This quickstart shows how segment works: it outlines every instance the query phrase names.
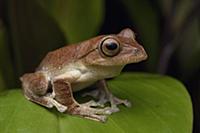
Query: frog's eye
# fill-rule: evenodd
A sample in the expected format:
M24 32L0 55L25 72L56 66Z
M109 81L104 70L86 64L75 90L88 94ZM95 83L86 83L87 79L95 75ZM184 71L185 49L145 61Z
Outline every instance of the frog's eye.
M103 40L101 44L100 45L100 49L101 51L105 56L112 57L118 54L120 50L120 46L119 42L111 38L106 38L108 39Z

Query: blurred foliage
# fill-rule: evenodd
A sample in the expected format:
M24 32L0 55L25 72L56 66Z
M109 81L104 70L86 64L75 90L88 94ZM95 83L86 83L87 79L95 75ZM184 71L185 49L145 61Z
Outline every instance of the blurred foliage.
M33 71L36 67L44 55L49 51L62 46L66 44L66 39L69 42L75 42L86 39L93 36L98 32L99 27L102 20L103 2L99 0L91 0L87 2L82 2L82 4L77 4L81 1L74 0L62 1L64 0L51 1L47 1L25 0L13 1L11 0L7 2L8 8L8 17L10 26L10 30L14 52L17 71L17 76L21 75L25 71ZM29 52L33 50L35 52Z
M179 63L181 67L181 73L183 78L192 77L193 74L198 72L200 67L199 58L200 60L200 36L199 21L196 19L195 19L188 28L187 33L183 35L183 38L187 38L180 41L181 45L179 51L178 49L179 54L178 59L179 57Z
M2 27L0 27L0 49L2 53L2 48L3 50L2 46L4 46L4 42L3 39L4 41L3 34ZM1 68L0 73L0 91L3 90L3 89L5 86L4 80L2 76L2 67L0 67ZM1 54L0 59L0 64L3 64L4 58Z
M33 71L36 67L44 55L49 51L64 45L66 41L65 42L65 38L60 29L53 18L48 15L44 10L45 9L41 8L35 0L19 0L15 1L11 0L7 0L7 10L9 26L10 34L12 41L12 46L14 54L15 69L16 69L17 76L19 76L26 71Z
M5 27L0 20L0 87L2 88L6 87L10 88L16 85L15 79L15 75L13 71L14 70L11 60L11 53L9 52L10 50L8 46L9 45L5 45L7 42L7 36L6 32L7 32Z
M178 2L177 1L176 8L176 12L174 12L173 18L172 29L174 29L174 32L179 32L179 28L181 28L181 27L185 20L186 22L187 20L186 21L187 17L187 16L191 9L195 3L191 2L191 0L183 0Z
M43 8L46 9L50 16L52 16L55 20L63 32L68 41L68 42L72 43L80 41L82 41L91 37L98 33L100 25L101 25L103 21L104 7L104 1L102 0L87 0L83 2L79 0L38 0L38 1Z
M159 36L159 18L158 14L155 9L151 6L151 2L147 0L128 0L124 1L122 0L122 1L127 8L134 23L138 29L142 39L143 44L148 52L147 51L149 58L148 57L147 67L149 71L156 71L156 67L159 57L158 59L158 54Z
M4 81L2 77L2 74L0 72L0 92L5 89L5 85Z

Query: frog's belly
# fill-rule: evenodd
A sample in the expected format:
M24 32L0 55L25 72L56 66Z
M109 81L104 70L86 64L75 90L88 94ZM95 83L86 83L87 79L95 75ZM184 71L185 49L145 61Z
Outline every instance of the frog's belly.
M79 91L88 87L94 84L96 81L89 81L87 82L81 82L73 83L71 84L72 88L73 93L74 92Z

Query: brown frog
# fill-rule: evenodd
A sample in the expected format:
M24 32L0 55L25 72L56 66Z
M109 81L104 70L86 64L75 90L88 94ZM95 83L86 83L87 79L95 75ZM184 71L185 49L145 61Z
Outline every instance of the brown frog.
M130 108L131 104L128 100L123 100L114 96L108 89L105 79L114 77L120 74L121 71L125 65L131 63L136 63L144 60L148 57L143 47L136 42L134 32L128 28L123 30L118 34L105 35L101 35L85 41L79 43L75 45L70 45L56 50L48 53L34 73L28 73L23 75L20 79L22 81L22 85L25 97L29 100L44 106L48 108L56 107L58 111L62 112L66 112L73 115L78 115L90 119L98 121L105 122L108 114L119 111L117 105L122 104ZM90 92L85 93L84 96L89 95L99 100L97 102L93 100L81 104L76 101L73 96L73 92L81 90L95 84L98 85L96 89ZM110 102L111 107L104 107L105 102Z

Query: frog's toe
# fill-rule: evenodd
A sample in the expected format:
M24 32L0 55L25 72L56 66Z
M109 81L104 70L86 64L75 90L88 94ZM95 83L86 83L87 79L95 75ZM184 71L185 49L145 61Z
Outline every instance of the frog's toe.
M48 97L48 101L54 106L56 107L58 111L63 113L64 112L67 110L67 107L61 104L55 100L50 97Z
M67 111L67 107L62 105L58 107L57 106L58 111L62 113L66 111Z
M123 104L127 107L131 107L132 106L131 102L126 99L121 99L115 96L111 95L110 94L109 100L111 104L111 107L114 107L120 104Z
M112 114L113 113L121 111L120 110L117 106L112 106L111 109Z
M132 107L132 105L130 101L126 99L125 99L123 103L126 107Z
M105 105L98 102L93 101L95 100L90 100L90 101L83 104L82 105L89 107L105 107L103 106Z
M88 108L88 110L91 114L102 115L108 115L112 114L112 110L111 107L106 107L104 108Z
M82 116L85 118L92 120L103 122L103 123L106 122L107 118L107 116L103 115L98 115L92 114L94 115L86 116Z
M89 107L84 104L79 105L78 107L74 108L72 112L71 113L71 114L76 115L78 115L82 117L98 121L105 122L107 118L107 115L110 115L112 112L110 107L102 108L95 108Z

